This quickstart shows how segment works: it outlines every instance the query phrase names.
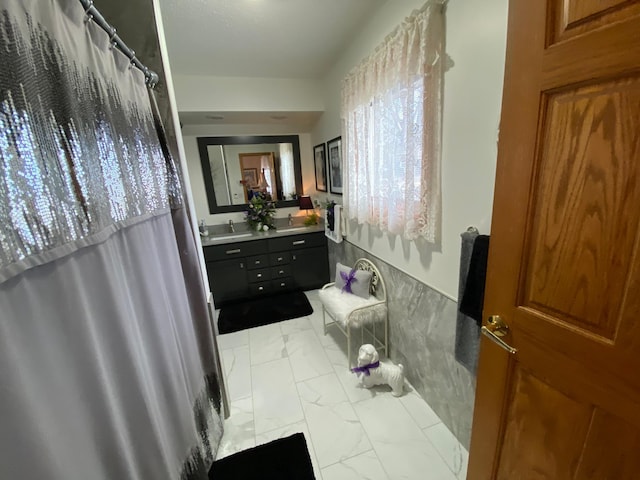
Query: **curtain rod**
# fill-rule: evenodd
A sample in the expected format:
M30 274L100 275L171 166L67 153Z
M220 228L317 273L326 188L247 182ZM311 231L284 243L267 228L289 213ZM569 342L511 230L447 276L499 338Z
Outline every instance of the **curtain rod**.
M94 22L109 34L110 42L115 46L130 59L131 63L143 72L145 76L146 84L153 89L159 80L158 74L148 68L135 56L135 52L127 46L124 42L116 33L116 29L108 23L101 13L97 9L94 5L92 0L79 0L85 10L86 19L95 21Z

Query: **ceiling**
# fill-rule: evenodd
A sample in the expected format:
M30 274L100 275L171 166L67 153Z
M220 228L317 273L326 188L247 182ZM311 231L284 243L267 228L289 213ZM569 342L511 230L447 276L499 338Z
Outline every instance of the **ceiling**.
M358 30L386 0L160 0L171 67L174 74L186 74L195 75L318 79L323 77Z
M166 37L173 74L314 79L322 78L362 26L388 0L160 0ZM93 0L97 7L118 30L120 35L146 65L162 75L163 71L154 27L152 0ZM295 126L303 131L311 128L323 112L179 112L183 125L266 125ZM162 79L157 89L162 101L166 96Z
M235 112L179 112L180 121L185 125L268 125L295 126L304 130L310 129L320 117L323 112L255 112L237 111Z

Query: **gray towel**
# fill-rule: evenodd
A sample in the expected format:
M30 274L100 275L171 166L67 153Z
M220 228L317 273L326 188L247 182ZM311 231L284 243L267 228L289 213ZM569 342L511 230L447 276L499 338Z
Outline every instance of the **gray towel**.
M473 374L476 374L479 350L480 328L474 319L461 313L458 308L456 323L455 359ZM463 296L469 268L474 241L478 235L478 231L468 231L461 234L461 252L458 295L458 305L461 301Z

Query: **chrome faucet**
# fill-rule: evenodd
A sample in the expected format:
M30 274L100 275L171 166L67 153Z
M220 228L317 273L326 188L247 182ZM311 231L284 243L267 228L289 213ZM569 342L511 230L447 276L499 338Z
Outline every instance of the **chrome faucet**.
M288 226L292 226L293 224L292 218L292 214L290 212L288 215Z
M229 222L229 229L231 233L234 233L235 231L233 220L230 219Z

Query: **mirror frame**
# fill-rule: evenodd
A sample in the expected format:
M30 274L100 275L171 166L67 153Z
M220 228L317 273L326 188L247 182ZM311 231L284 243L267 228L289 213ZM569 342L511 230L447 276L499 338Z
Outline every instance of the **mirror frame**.
M294 174L297 194L302 196L302 173L299 140L299 135L258 135L256 136L229 136L197 137L198 147L209 209L210 214L237 212L243 212L247 210L247 203L235 205L225 205L221 206L217 205L213 183L208 150L209 145L230 145L284 143L291 143L293 148L294 170ZM276 208L299 206L299 199L294 200L278 200L275 204Z

